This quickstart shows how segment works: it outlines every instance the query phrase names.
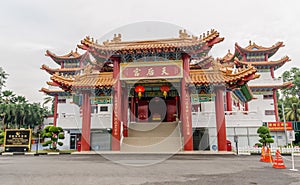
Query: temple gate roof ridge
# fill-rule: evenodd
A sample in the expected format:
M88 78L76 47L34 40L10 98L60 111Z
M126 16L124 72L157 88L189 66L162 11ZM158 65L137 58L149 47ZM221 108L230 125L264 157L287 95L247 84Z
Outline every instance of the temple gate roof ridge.
M195 36L191 36L187 34L186 30L179 30L179 38L170 38L150 40L128 41L121 41L121 34L114 35L114 39L110 41L108 40L103 42L103 44L98 44L98 41L88 36L84 38L78 46L80 48L86 50L90 47L97 49L108 51L107 50L115 51L118 50L126 50L145 49L168 48L177 47L181 47L197 45L206 45L210 47L215 44L224 40L224 38L219 38L219 32L213 29L206 34L202 34L199 38Z

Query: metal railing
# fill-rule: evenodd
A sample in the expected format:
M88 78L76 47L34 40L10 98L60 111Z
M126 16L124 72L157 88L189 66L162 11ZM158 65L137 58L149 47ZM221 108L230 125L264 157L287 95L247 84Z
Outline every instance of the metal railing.
M241 154L261 154L262 148L260 147L239 147L238 149L238 153ZM288 154L292 153L292 147L272 147L270 148L271 152L271 153L275 154L277 150L279 150L281 154ZM300 147L296 147L298 146L294 147L294 153L300 153Z

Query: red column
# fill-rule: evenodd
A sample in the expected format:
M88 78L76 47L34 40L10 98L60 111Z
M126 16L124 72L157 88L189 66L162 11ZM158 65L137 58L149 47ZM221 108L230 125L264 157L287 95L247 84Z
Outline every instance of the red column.
M224 115L224 96L223 98L224 87L220 86L216 86L218 87L215 87L215 95L216 93L215 102L216 121L217 134L218 146L218 150L221 151L227 151L226 134L225 113Z
M123 92L123 102L122 100L123 106L123 115L122 113L123 119L123 135L124 137L128 137L128 127L127 129L128 123L128 95L127 86L125 85Z
M279 121L278 111L277 98L276 93L276 89L273 89L273 95L274 105L275 119L277 121Z
M113 97L113 110L112 129L112 150L115 151L119 151L120 149L120 131L122 115L121 114L122 104L121 99L122 95L121 88L120 75L119 77L120 69L120 59L116 57L112 57L113 65L114 66L113 77L116 81L114 86Z
M245 111L249 111L248 102L246 102L245 105Z
M275 78L274 71L274 67L271 67L270 69L272 79L273 78Z
M232 101L231 92L230 91L226 91L226 107L227 111L232 111Z
M91 111L90 96L89 92L83 92L83 97L82 114L82 127L81 144L81 151L90 151L90 134L91 116Z
M130 120L131 122L135 122L135 102L134 97L129 98L131 99L130 102L131 100L130 114Z
M243 54L244 61L248 61L247 60L246 54Z
M58 112L57 114L58 104L58 95L56 95L58 94L54 95L54 113L53 114L54 118L53 122L53 126L56 126L57 124L57 120Z
M192 151L193 149L193 139L192 126L191 107L191 103L189 89L186 84L186 78L190 77L189 76L189 60L190 58L187 54L183 54L182 58L183 62L183 70L184 70L183 74L183 78L181 82L181 102L180 100L181 106L181 115L182 129L184 140L184 150L187 151Z

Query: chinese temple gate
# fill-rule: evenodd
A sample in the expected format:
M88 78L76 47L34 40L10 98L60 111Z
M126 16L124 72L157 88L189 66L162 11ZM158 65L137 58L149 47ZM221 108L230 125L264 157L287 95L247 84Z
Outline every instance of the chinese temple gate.
M186 31L181 30L178 38L140 41L122 41L120 34L115 36L111 41L106 41L101 44L89 37L84 38L78 47L86 52L82 55L73 52L64 56L59 56L47 51L47 55L61 65L61 69L51 69L43 64L42 68L52 75L50 84L61 88L62 90L53 91L46 89L41 90L56 97L64 93L78 95L82 98L81 104L82 116L81 151L89 151L91 147L91 103L102 97L108 97L107 101L112 100L112 133L111 149L116 152L121 150L122 138L130 137L130 123L167 122L176 122L180 127L180 131L183 138L182 150L187 151L193 150L192 112L191 95L199 97L201 93L210 94L214 97L218 148L219 151L226 151L226 128L224 108L224 102L231 101L230 93L234 92L241 101L246 103L253 98L247 82L258 77L256 68L250 65L242 64L235 70L230 66L223 65L207 55L211 48L216 44L224 40L216 30L212 30L198 37L188 35ZM230 104L226 103L227 109L230 109Z

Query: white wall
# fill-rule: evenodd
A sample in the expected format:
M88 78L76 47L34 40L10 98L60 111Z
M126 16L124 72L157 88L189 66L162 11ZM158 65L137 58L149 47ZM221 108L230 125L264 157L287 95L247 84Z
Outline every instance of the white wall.
M76 104L72 103L72 99L68 99L67 98L66 103L59 103L58 106L58 113L57 126L59 126L65 129L81 129L82 127L82 116L80 113L80 108ZM111 128L112 122L112 107L111 103L106 105L100 105L109 107L107 112L102 112L98 111L98 113L92 113L91 116L91 129Z

